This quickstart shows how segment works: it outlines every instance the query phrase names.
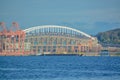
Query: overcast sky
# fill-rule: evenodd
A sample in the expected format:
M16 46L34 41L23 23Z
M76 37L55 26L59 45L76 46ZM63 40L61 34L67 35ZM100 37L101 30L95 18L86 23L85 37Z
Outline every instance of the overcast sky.
M35 26L44 25L63 25L77 29L78 29L86 33L94 35L99 32L101 32L117 28L120 28L120 0L0 0L0 21L2 21L6 23L7 27L10 27L12 22L14 21L18 22L21 28L23 29Z

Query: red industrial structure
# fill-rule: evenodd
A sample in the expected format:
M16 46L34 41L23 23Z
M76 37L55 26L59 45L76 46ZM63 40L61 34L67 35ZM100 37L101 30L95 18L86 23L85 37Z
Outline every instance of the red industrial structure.
M25 32L24 31L19 29L18 23L14 22L13 22L11 27L10 30L7 30L4 22L0 22L0 26L2 29L0 32L0 55L24 55L28 53L24 51L24 46Z

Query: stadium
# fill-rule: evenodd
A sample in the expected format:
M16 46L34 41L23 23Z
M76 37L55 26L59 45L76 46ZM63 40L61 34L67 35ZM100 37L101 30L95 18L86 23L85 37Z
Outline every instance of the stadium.
M26 45L25 46L25 50L29 51L29 49L32 53L40 55L38 54L83 54L88 52L92 52L96 50L98 51L98 50L94 48L98 48L99 46L98 42L96 38L89 35L81 31L68 27L64 26L49 25L45 25L43 26L37 26L29 28L24 30L26 33L26 37L25 41Z

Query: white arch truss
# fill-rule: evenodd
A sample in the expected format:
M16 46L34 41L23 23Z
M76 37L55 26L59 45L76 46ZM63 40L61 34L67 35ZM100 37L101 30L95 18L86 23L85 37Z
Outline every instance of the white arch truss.
M83 32L69 27L63 26L50 25L46 25L42 26L37 26L29 28L24 30L27 34L28 33L32 31L33 31L37 30L35 31L42 29L48 29L55 28L53 29L57 28L61 30L62 29L66 30L70 30L74 32L79 33L89 38L93 39L93 37Z

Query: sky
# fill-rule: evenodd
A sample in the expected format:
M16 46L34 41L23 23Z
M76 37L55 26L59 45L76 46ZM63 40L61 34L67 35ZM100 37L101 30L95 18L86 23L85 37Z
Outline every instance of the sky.
M120 0L0 0L0 22L5 22L7 27L9 28L10 27L12 22L18 22L21 29L24 29L36 26L47 25L56 25L65 26L77 29L91 35L94 35L100 32L102 32L113 29L120 28Z

